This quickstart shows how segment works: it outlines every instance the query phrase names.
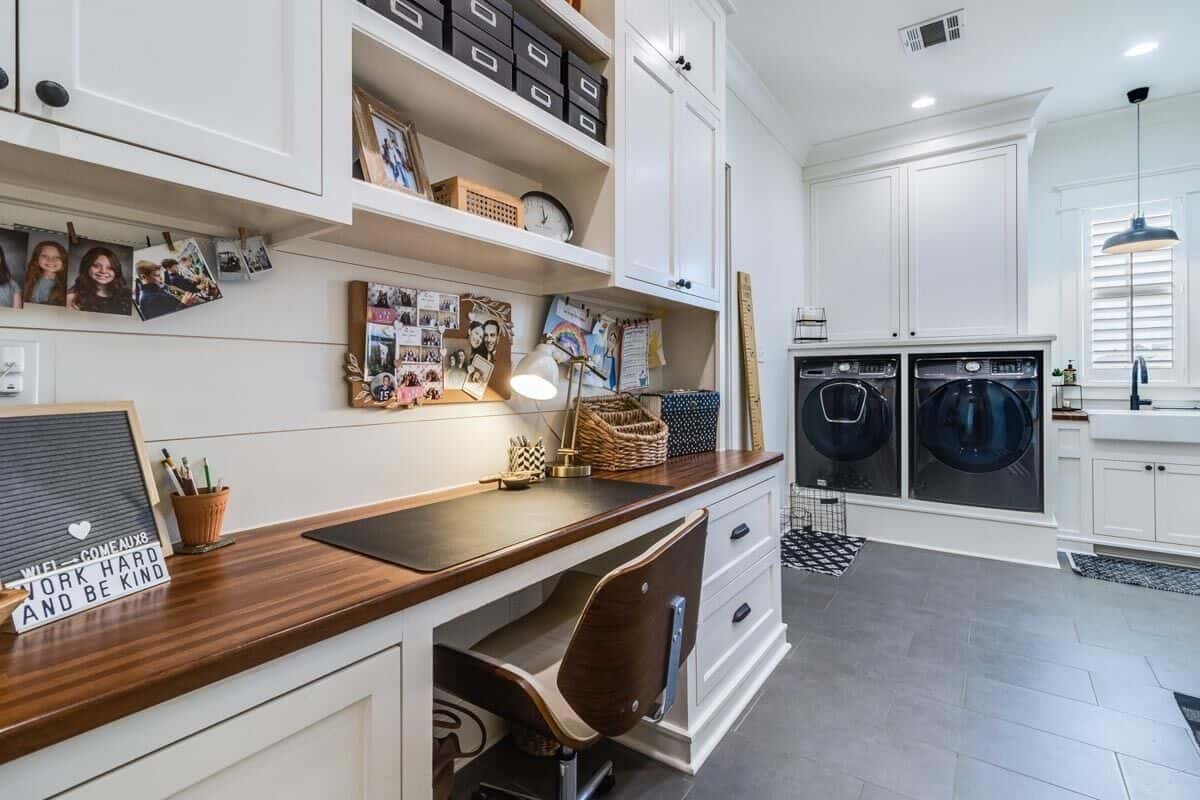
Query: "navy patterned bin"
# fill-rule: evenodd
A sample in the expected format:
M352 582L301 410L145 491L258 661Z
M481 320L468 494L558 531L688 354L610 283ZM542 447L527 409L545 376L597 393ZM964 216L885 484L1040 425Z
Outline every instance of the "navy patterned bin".
M720 392L701 390L672 390L668 391L642 394L642 402L649 411L662 419L669 428L668 457L672 457L716 450L720 402Z

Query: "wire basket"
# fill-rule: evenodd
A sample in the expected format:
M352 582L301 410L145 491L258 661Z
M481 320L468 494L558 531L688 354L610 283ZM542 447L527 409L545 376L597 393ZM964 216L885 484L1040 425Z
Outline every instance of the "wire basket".
M788 506L782 513L781 523L784 532L797 531L805 533L820 533L846 536L847 532L846 519L846 492L820 487L809 487L792 484L790 488Z

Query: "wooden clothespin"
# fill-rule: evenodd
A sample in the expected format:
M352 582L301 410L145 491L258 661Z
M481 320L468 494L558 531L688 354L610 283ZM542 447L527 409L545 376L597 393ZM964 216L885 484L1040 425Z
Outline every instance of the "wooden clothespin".
M162 235L166 244L171 252L176 252L176 248L171 234L169 231L164 231Z
M69 243L73 248L78 242L78 238L74 224L72 221L68 221L67 226Z
M238 230L239 242L241 250L245 251L246 247L246 240L247 232L245 227L238 226Z
M148 248L152 247L152 242L149 236L147 234L146 239L146 247Z

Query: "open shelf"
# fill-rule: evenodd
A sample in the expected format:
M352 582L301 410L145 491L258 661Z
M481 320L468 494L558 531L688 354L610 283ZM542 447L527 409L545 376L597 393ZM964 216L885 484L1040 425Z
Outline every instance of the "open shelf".
M608 169L613 163L613 151L543 111L517 95L363 5L355 4L354 16L353 67L355 81L411 118L420 133L504 168L538 180ZM546 0L546 8L555 4Z
M316 237L324 241L531 283L553 291L573 291L606 285L612 275L613 261L611 257L447 207L419 197L355 180L353 187L354 217L352 226L327 229Z
M590 63L611 59L613 52L612 40L565 0L514 0L513 5L516 10L539 26L566 47Z

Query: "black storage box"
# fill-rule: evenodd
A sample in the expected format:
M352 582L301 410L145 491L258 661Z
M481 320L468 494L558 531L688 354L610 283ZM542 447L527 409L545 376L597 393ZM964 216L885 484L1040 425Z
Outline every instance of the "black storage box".
M509 89L513 89L513 52L485 32L457 13L452 13L446 20L445 49L457 59Z
M515 90L520 96L558 119L562 119L564 111L564 102L561 92L561 87L556 91L530 76L518 67L515 71Z
M443 24L444 8L439 0L359 0L363 4L433 45L441 49L444 42L444 29Z
M565 119L569 125L602 144L606 144L606 124L576 104L568 103L565 106Z
M585 112L601 122L606 122L608 85L606 79L576 54L568 52L563 67L563 78L568 102L578 106Z
M672 390L641 395L641 402L649 411L662 419L669 429L668 448L668 457L716 451L720 408L720 392L701 390Z
M445 0L446 16L447 20L456 13L497 40L506 47L512 48L512 6L505 0Z
M513 45L516 67L531 78L559 95L563 95L563 69L562 65L563 47L548 34L518 12L513 13Z

